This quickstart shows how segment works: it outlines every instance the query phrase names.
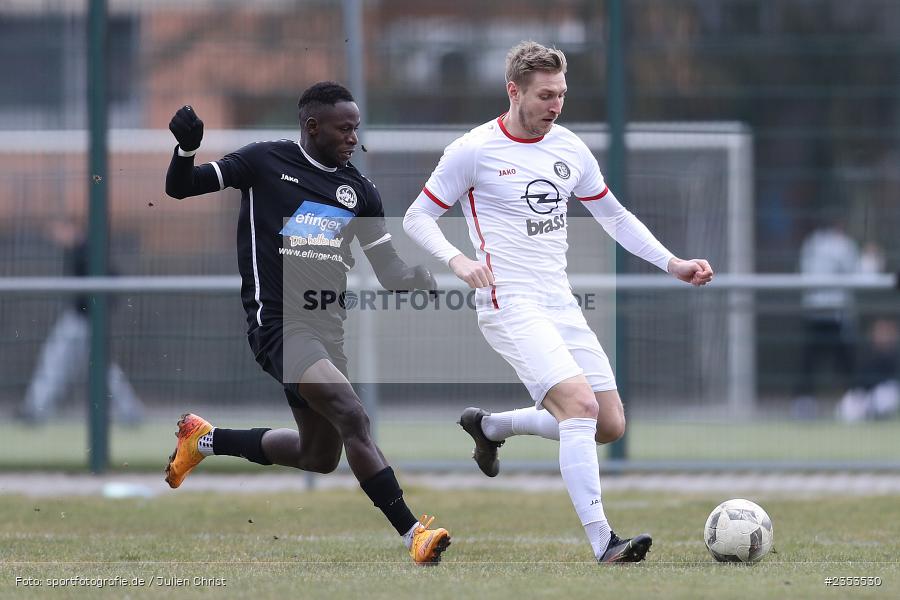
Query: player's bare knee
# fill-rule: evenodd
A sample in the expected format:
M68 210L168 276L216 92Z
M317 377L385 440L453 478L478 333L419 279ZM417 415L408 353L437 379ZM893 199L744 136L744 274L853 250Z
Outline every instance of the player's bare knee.
M597 419L599 412L599 406L595 398L591 395L575 396L570 403L567 411L571 416L581 418L588 418Z
M626 420L624 415L619 415L618 418L614 419L614 441L618 440L625 434L626 428Z
M595 438L596 442L602 444L615 442L621 438L625 432L626 425L624 416L618 415L614 417L606 419L598 419L597 431Z
M296 468L306 471L325 474L333 472L337 467L342 456L343 444L338 436L321 436L311 435L306 438L302 438L297 459Z
M307 457L300 457L298 467L305 471L323 474L327 474L336 470L340 460L340 453L334 454L321 453Z
M325 474L330 473L336 470L339 464L341 457L341 452L339 448L339 451L325 458L321 464L322 468L319 472Z
M370 430L370 420L364 408L359 402L353 401L341 403L334 411L335 420L334 424L341 436L346 441L352 438L368 438Z

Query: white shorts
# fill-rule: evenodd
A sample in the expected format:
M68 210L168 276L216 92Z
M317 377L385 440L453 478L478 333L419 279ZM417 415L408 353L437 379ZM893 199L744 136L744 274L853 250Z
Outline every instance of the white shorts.
M574 302L570 306L550 307L527 304L512 305L478 311L478 324L486 340L516 371L538 408L549 390L555 385L567 379L583 374L595 392L613 390L617 387L610 363L595 334L587 324L579 306Z

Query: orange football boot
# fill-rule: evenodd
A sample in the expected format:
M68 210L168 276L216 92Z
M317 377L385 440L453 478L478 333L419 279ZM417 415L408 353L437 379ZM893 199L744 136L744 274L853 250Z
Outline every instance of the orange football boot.
M177 443L175 449L169 458L165 479L171 488L178 488L190 471L206 457L199 451L198 444L200 438L213 429L212 425L204 419L194 414L185 413L178 422Z
M449 533L445 528L428 529L435 518L424 514L414 532L412 544L409 550L410 555L417 565L432 565L440 562L442 552L446 550L452 541Z

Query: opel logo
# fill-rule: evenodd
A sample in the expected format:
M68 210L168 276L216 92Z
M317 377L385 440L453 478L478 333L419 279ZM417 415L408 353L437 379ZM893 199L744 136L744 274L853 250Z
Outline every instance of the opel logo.
M526 187L525 193L521 198L526 200L530 209L535 213L540 214L548 214L556 210L561 199L559 191L553 183L544 179L538 179L530 182Z

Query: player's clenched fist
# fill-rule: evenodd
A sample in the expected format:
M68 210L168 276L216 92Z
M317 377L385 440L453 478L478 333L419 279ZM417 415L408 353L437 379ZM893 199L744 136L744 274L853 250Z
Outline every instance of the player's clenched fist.
M198 117L190 105L185 105L176 112L169 124L169 129L173 134L182 150L187 151L193 151L199 148L203 135L203 122Z
M432 291L437 289L436 282L431 272L425 266L418 265L413 268L413 273L412 282L415 289L419 290Z
M673 258L669 264L669 272L678 279L696 286L700 286L705 285L711 281L715 274L708 261L701 259L696 259L684 260Z
M435 279L429 270L423 266L418 265L408 269L399 286L395 290L390 284L386 284L394 291L406 292L416 290L432 291L437 289Z
M460 254L449 261L449 266L456 276L468 284L472 288L480 288L495 284L493 273L486 265L470 259L464 255Z

